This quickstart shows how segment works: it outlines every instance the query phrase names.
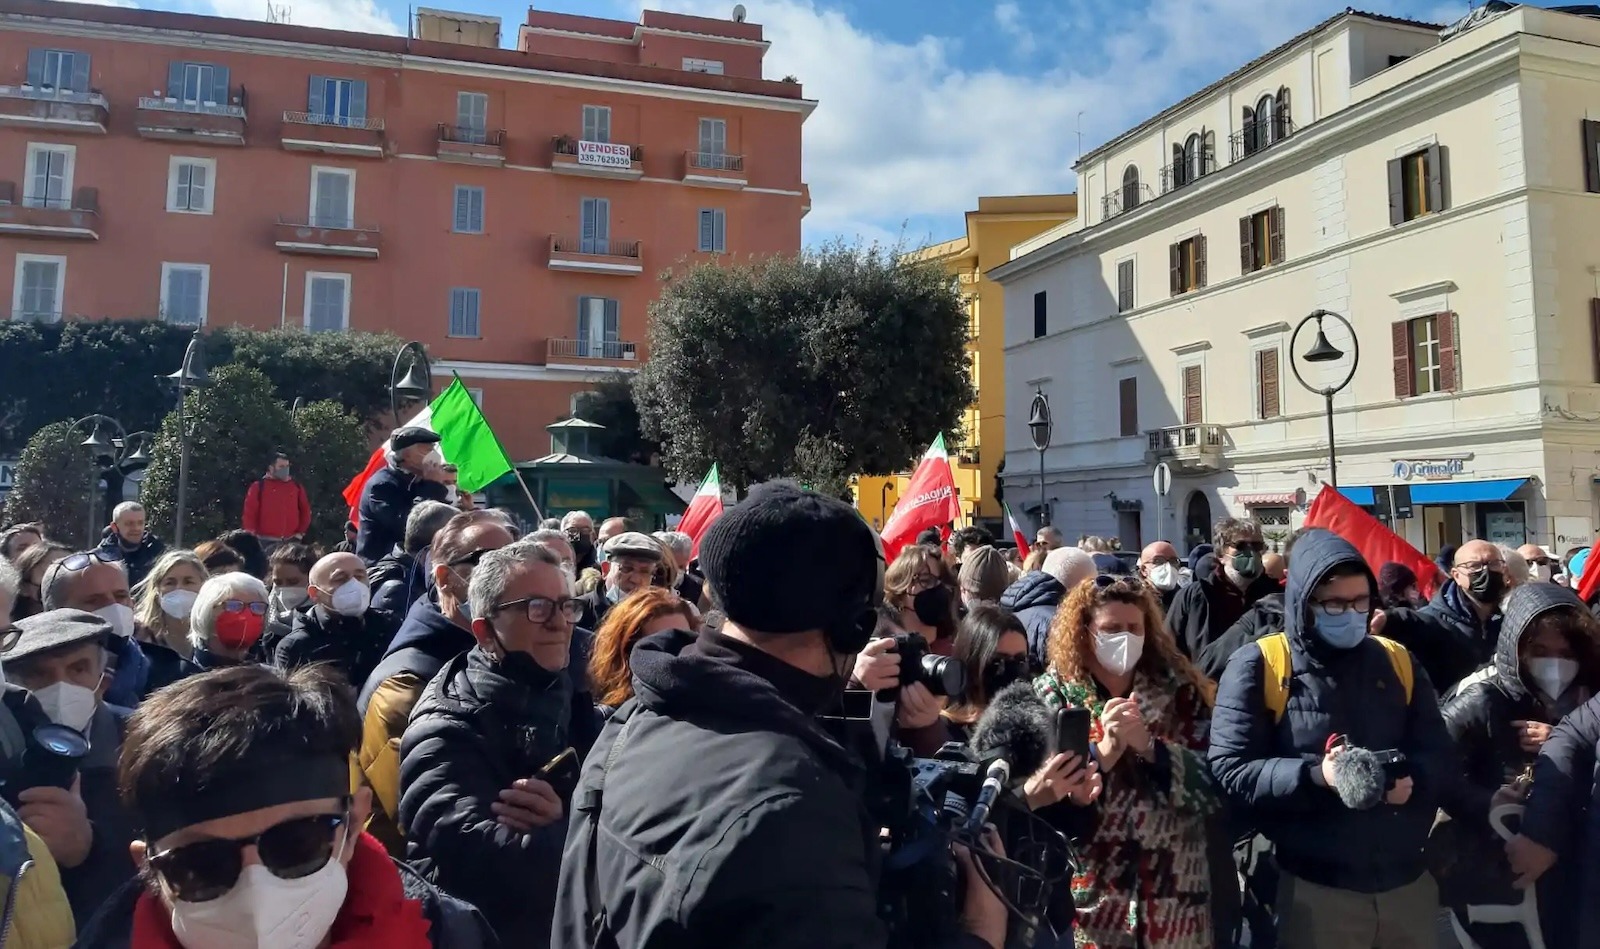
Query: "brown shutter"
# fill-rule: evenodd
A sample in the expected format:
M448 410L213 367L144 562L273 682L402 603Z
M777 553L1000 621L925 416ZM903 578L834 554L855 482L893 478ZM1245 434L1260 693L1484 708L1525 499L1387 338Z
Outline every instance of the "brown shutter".
M1119 312L1126 312L1134 309L1134 265L1132 260L1119 262L1117 269L1118 289L1118 306Z
M1183 367L1182 374L1183 400L1183 424L1196 424L1201 422L1202 406L1201 384L1202 382L1201 367L1197 365Z
M1195 276L1195 289L1204 288L1207 284L1206 253L1206 237L1202 234L1192 238L1194 242Z
M1586 191L1593 193L1600 193L1600 122L1585 119L1582 123L1582 138L1584 150L1584 158Z
M1170 264L1170 284L1171 294L1175 296L1183 292L1183 275L1182 270L1183 264L1181 243L1175 243L1169 246Z
M1240 218L1240 234L1241 274L1251 273L1254 269L1254 232L1252 216L1245 216Z
M1595 381L1600 383L1600 298L1592 298L1591 303L1591 344L1595 366Z
M1387 164L1388 191L1389 203L1389 217L1391 226L1399 225L1405 221L1403 159L1391 159Z
M1445 210L1445 184L1446 178L1444 165L1446 158L1444 151L1438 144L1426 148L1425 159L1427 180L1428 212L1435 213Z
M1259 418L1264 419L1276 418L1281 414L1279 368L1279 352L1275 349L1257 350L1256 360Z
M1450 392L1456 391L1459 387L1458 350L1456 315L1450 312L1437 314L1436 325L1439 342L1439 372L1440 390Z
M1137 377L1129 377L1119 380L1120 436L1125 437L1138 435L1137 388Z
M1396 398L1407 398L1415 395L1413 363L1413 355L1409 321L1400 321L1392 324L1393 368L1394 391Z
M1275 206L1268 213L1269 251L1269 264L1280 264L1286 259L1284 226L1284 209L1280 206Z
M0 181L0 204L7 205L13 204L16 199L16 186L15 182L7 181Z
M1253 153L1257 148L1257 141L1255 127L1255 113L1251 107L1246 106L1242 108L1241 119L1241 127L1243 147L1242 152L1246 155Z
M1276 126L1274 138L1283 138L1289 135L1292 127L1291 114L1291 102L1290 91L1286 85L1277 91L1274 113L1274 122Z

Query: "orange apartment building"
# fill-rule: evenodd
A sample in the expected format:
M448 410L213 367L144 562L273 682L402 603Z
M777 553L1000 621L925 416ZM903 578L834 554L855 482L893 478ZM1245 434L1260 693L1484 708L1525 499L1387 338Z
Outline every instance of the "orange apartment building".
M427 344L437 380L459 372L515 459L535 458L549 450L543 427L570 410L572 399L606 372L637 367L647 356L647 311L664 269L684 261L796 252L810 197L801 172L801 126L813 108L797 82L761 79L765 42L760 25L646 11L638 23L531 11L514 48L502 48L498 18L419 10L414 39L44 0L0 1L0 275L12 319L156 317L182 324L386 331Z

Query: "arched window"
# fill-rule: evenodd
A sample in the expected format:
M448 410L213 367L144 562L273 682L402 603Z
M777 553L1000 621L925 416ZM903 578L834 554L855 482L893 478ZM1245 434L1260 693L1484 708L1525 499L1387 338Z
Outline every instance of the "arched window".
M1184 183L1192 182L1203 174L1203 142L1200 134L1191 134L1186 140L1183 153L1184 169L1182 179Z
M1275 122L1275 139L1287 138L1294 131L1291 116L1290 91L1285 85L1277 91L1274 110Z
M1277 132L1277 124L1274 120L1276 101L1275 97L1271 95L1266 95L1259 100L1256 106L1254 117L1256 125L1255 137L1258 148L1265 147L1281 137Z
M1122 180L1122 210L1126 212L1136 208L1140 202L1140 184L1137 166L1130 165L1125 169Z

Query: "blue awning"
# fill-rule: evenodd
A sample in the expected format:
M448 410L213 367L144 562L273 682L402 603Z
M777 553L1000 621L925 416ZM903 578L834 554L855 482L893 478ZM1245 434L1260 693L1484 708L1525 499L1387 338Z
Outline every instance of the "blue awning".
M1344 486L1337 489L1346 499L1359 506L1373 506L1375 502L1373 490L1371 486Z
M1496 480L1436 482L1413 484L1411 490L1413 504L1447 504L1497 502L1505 501L1527 482L1526 478Z

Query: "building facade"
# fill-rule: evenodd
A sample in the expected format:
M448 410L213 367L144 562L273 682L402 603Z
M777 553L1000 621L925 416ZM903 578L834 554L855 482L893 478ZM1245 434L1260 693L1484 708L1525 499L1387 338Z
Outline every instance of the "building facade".
M1300 524L1308 502L1331 477L1323 390L1354 376L1331 401L1338 484L1345 495L1386 515L1384 497L1403 487L1412 505L1393 526L1426 552L1473 537L1566 548L1590 542L1596 526L1595 476L1600 449L1600 236L1587 222L1600 207L1600 20L1519 5L1508 12L1483 11L1451 29L1355 12L1341 13L1093 151L1079 163L1082 219L1022 244L990 276L1005 287L1008 489L1037 497L1041 481L1025 418L1035 391L1048 396L1056 423L1043 478L1050 516L1069 533L1118 534L1126 547L1164 537L1186 547L1209 538L1211 522L1224 514L1256 516L1278 537ZM1324 320L1332 360L1307 362L1316 322L1294 333L1315 310L1330 310L1352 323ZM1158 498L1151 470L1162 461L1173 471L1170 493Z
M1075 217L1078 208L1076 194L979 197L978 209L966 213L966 236L920 249L912 256L938 261L959 284L968 309L970 325L968 356L971 379L978 398L963 415L964 444L950 458L964 516L970 521L998 531L1002 517L1001 502L995 491L1005 443L1005 346L1002 288L986 277L986 272L1008 261L1011 247ZM857 507L868 522L880 528L909 482L910 472L884 477L860 477L856 483Z
M437 377L459 372L514 458L535 458L550 450L544 426L570 411L574 397L606 372L634 370L647 356L647 310L664 270L684 262L797 251L809 196L801 177L801 126L813 107L796 82L763 80L761 26L648 11L638 23L530 11L513 48L500 48L500 23L492 17L422 10L410 38L41 0L15 0L0 11L0 256L12 319L159 318L186 325L386 331L427 344Z

